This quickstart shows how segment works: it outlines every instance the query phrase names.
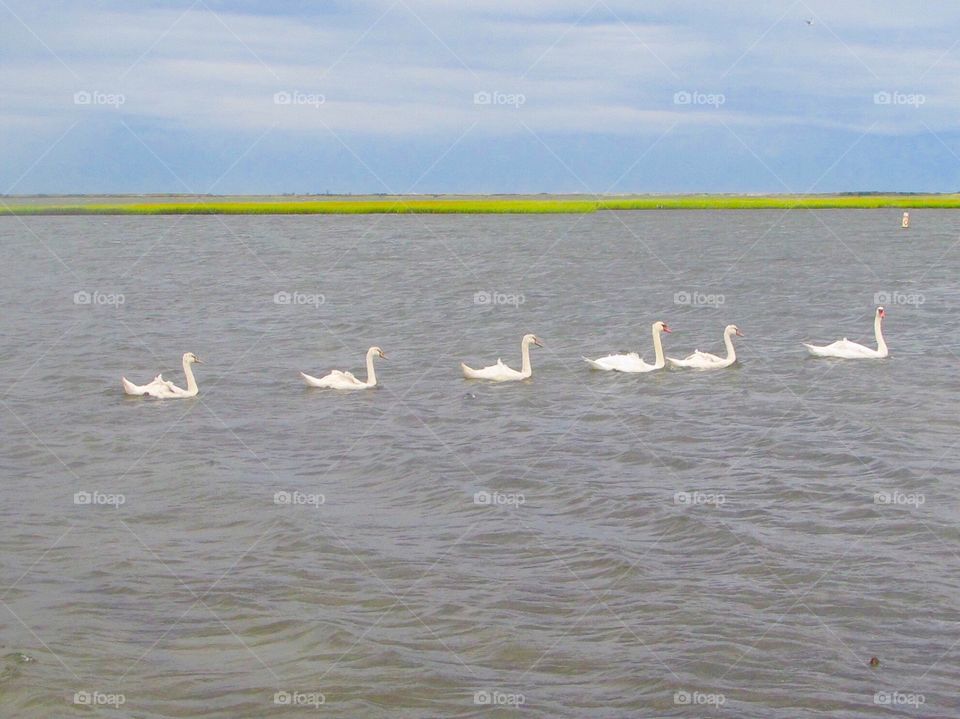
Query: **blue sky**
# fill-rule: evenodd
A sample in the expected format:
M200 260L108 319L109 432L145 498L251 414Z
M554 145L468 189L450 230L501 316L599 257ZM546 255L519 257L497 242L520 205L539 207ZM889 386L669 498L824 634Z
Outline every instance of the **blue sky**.
M534 0L298 2L220 1L76 3L0 0L0 193L212 192L217 194L307 192L554 192L561 193L700 192L959 191L960 182L960 4L919 0L645 2L609 0Z

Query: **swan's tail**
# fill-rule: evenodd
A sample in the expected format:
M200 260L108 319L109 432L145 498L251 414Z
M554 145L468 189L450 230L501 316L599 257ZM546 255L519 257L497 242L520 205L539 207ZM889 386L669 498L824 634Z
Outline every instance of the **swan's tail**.
M464 377L469 379L478 378L479 376L476 370L473 369L461 362L460 366Z
M326 385L322 380L304 373L300 371L300 375L308 386L317 387L325 387Z
M688 365L687 361L673 358L669 357L666 357L666 361L669 366L674 367L687 367Z
M820 357L825 356L828 354L825 350L825 348L812 345L806 343L802 343L807 349L811 355Z
M123 376L121 380L124 392L128 395L140 396L146 393L144 389L132 383Z
M589 364L592 369L604 371L609 371L610 368L599 363L598 362L585 357L581 357L585 362Z

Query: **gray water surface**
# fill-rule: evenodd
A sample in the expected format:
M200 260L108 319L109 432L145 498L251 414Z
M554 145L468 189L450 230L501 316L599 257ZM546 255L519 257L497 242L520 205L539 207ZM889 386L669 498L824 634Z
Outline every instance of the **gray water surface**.
M960 709L960 550L958 460L960 213L915 210L906 232L892 211L610 212L581 216L144 217L1 218L0 537L2 544L0 715L20 717L476 717L798 717L955 716ZM675 329L664 341L669 355L722 350L721 331L730 322L742 328L737 366L714 373L671 371L629 376L589 371L580 357L634 349L651 360L650 323L663 319ZM875 300L887 302L888 361L844 362L806 358L800 341L848 338L871 344ZM181 385L180 354L198 353L199 398L164 402L123 397L119 377L145 382L160 371ZM363 375L363 354L374 343L385 349L378 390L349 394L307 389L297 375L341 368ZM519 363L519 340L526 331L543 337L531 381L498 385L462 380L457 364ZM82 491L120 502L120 506L75 503ZM300 304L277 304L277 292L295 293Z

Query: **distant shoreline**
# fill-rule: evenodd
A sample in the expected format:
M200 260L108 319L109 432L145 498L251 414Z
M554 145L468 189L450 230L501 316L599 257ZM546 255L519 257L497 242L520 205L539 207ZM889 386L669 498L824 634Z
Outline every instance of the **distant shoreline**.
M294 214L514 214L585 213L614 210L684 210L807 209L960 208L960 194L851 194L824 195L638 195L616 196L556 195L442 195L388 196L310 195L264 196L131 195L8 196L0 198L0 216L75 215Z

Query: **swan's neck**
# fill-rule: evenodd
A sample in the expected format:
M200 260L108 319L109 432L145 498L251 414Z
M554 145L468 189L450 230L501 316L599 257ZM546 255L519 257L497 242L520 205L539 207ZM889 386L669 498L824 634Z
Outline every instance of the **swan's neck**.
M875 335L878 347L878 353L885 354L889 351L882 333L882 318L878 315L875 319Z
M532 370L530 358L530 344L525 341L522 344L522 364L521 373L524 377L528 377L532 376Z
M374 364L374 352L368 352L366 359L367 379L366 384L371 387L375 386L377 382Z
M654 348L655 348L655 362L654 367L659 369L665 367L665 359L663 351L661 334L658 327L654 326L652 331Z
M194 395L198 394L198 386L192 370L192 364L185 359L182 364L183 369L187 384L187 392Z
M725 333L724 337L727 354L727 359L731 361L731 362L736 361L736 356L733 341L733 333Z

